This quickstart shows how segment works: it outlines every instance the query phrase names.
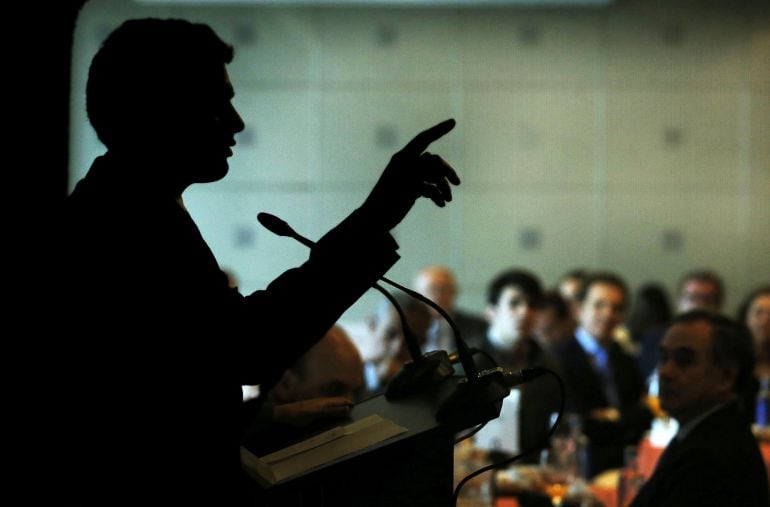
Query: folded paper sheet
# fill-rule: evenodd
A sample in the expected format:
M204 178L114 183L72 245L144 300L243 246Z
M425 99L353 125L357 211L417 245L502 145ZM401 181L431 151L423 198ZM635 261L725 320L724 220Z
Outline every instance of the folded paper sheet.
M264 484L269 485L279 483L349 454L362 450L409 430L377 415L372 415L346 425L333 428L308 439L265 456L258 457L241 446L241 464L251 475Z

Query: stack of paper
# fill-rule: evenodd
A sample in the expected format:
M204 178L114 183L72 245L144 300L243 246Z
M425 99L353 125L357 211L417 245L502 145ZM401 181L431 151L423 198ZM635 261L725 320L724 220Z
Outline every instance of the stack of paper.
M319 466L368 447L408 431L407 429L377 415L372 415L344 426L338 426L308 439L265 456L258 457L241 446L241 464L251 475L264 484L271 485L284 481Z

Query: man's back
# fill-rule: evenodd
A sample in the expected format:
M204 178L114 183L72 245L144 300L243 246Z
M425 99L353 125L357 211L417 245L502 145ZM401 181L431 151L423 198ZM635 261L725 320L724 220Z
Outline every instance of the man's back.
M235 375L235 348L229 350L227 308L242 304L242 297L226 286L226 279L186 211L173 199L131 192L130 185L120 185L120 170L101 160L68 200L67 290L68 324L74 337L67 355L74 385L70 386L73 413L81 415L73 429L84 438L75 440L76 452L90 484L114 492L146 489L137 485L156 483L173 498L190 493L181 484L199 483L203 492L207 483L222 491L237 491L237 439L228 443L241 395ZM180 488L172 486L178 478Z
M770 504L767 475L757 442L736 403L732 403L719 409L698 424L686 437L667 453L658 465L653 475L634 501L632 507L657 506L661 507L720 506L765 507Z

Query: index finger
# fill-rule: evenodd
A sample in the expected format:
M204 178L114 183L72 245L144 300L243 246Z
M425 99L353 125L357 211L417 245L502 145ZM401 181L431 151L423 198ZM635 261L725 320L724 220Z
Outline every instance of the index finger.
M402 152L408 153L414 155L418 155L425 151L431 143L440 138L453 129L456 123L454 119L448 119L428 129L421 132L416 136L403 148Z

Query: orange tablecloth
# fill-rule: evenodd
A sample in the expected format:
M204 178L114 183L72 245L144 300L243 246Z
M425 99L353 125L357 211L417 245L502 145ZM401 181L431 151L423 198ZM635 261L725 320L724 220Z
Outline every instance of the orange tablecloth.
M653 446L649 439L645 438L641 442L638 449L637 460L638 470L643 474L645 478L649 478L652 474L659 459L665 448Z

